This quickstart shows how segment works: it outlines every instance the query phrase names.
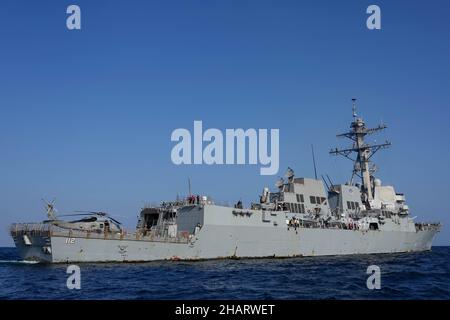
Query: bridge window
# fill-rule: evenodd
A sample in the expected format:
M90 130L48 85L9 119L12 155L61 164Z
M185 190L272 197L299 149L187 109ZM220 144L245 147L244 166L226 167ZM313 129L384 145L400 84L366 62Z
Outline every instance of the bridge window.
M350 210L355 210L359 208L359 204L358 202L348 201L347 202L347 209Z
M299 202L303 203L304 202L304 198L303 194L298 194L296 195L297 199L297 202Z
M310 200L311 204L316 204L316 197L312 196L310 196Z

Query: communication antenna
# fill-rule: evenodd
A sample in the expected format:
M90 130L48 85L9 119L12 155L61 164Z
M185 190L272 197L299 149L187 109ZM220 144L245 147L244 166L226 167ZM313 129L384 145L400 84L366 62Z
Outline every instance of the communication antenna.
M314 168L315 178L317 181L317 172L316 163L314 149L313 145L311 144L312 157L313 161Z
M352 105L353 117L356 121L357 116L356 109L356 100L357 100L356 98L352 98Z
M328 192L331 190L328 184L323 175L321 175L323 181L326 187Z
M330 184L330 186L333 186L334 184L328 174L326 174L326 176Z
M188 179L188 188L189 196L191 196L192 195L191 190L191 182L189 177Z

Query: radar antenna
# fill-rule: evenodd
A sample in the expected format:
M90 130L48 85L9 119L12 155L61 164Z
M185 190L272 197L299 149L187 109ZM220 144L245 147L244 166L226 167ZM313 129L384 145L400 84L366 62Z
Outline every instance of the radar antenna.
M288 167L288 168L285 175L288 179L289 182L292 182L293 179L295 174L292 168Z
M276 181L275 186L281 190L283 188L284 184L284 180L285 179L281 178L280 179Z
M337 135L337 137L344 137L353 141L353 147L346 149L340 149L336 148L331 150L329 154L343 156L354 162L352 177L350 183L353 184L354 177L357 176L362 180L362 192L365 204L370 208L370 201L373 200L373 175L376 171L376 167L372 165L370 159L379 150L391 146L391 143L387 141L382 144L377 144L371 145L365 143L364 139L366 135L374 134L387 128L387 126L383 124L375 128L366 128L364 120L356 115L356 99L352 99L353 105L353 121L351 124L349 132ZM351 157L351 153L356 153L356 158Z
M41 200L45 203L45 207L47 214L47 216L49 220L55 220L57 219L56 214L57 210L56 210L54 205L55 205L56 198L53 198L53 200L49 202L44 199Z

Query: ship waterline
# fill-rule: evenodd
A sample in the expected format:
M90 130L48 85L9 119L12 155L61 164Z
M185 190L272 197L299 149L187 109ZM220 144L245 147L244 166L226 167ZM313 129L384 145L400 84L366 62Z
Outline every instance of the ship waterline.
M51 228L42 231L32 225L27 229L11 231L20 254L24 260L33 260L52 263L89 262L139 262L161 260L195 260L229 258L255 258L274 257L281 258L305 256L322 256L411 252L430 250L434 236L438 232L434 224L417 225L415 231L352 230L339 227L303 226L287 226L286 220L288 216L283 212L268 212L249 210L240 210L212 205L205 205L192 208L209 216L211 220L220 222L203 225L194 237L184 236L182 232L176 237L141 236L137 233L129 234L110 234L106 235ZM25 244L24 235L28 237L30 244ZM211 218L212 214L223 218Z

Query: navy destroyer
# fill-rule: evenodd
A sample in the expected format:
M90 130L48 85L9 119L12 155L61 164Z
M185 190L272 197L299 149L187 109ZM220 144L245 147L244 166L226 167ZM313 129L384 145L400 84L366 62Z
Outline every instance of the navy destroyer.
M75 213L81 216L71 221L64 220L56 214L53 202L46 204L48 220L40 223L18 223L11 226L9 230L22 259L51 263L88 262L138 262L158 260L192 260L230 258L290 257L390 253L426 251L431 249L433 239L442 226L438 223L417 223L410 213L404 194L397 192L393 186L385 185L375 175L376 169L371 160L373 155L379 150L389 147L390 143L372 145L365 143L365 137L385 129L384 125L368 129L363 119L357 116L355 106L353 106L353 119L349 131L340 135L353 141L351 147L344 149L334 149L329 153L343 156L353 161L353 172L350 181L344 184L333 184L331 180L296 177L293 170L288 168L285 179L278 180L274 192L265 187L257 202L244 209L240 200L234 207L217 205L206 196L191 196L181 201L163 203L159 206L147 207L141 211L136 230L129 232L124 229L119 221L102 212L91 212Z

